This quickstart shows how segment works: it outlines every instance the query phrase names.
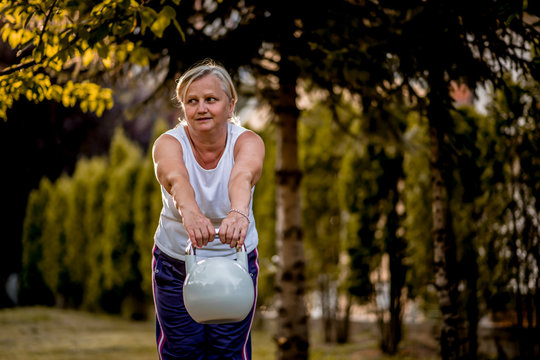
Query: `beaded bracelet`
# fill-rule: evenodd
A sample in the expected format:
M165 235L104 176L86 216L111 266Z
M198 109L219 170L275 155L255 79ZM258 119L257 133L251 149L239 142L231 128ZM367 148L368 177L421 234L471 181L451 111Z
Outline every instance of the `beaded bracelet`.
M233 212L237 213L241 215L247 219L248 223L250 222L249 217L247 214L237 209L233 208L229 210L229 215L232 211Z

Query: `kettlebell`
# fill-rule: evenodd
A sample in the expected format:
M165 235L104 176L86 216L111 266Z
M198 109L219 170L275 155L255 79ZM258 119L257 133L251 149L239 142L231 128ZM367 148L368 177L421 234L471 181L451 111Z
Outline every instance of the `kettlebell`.
M195 250L189 242L185 254L186 276L183 289L184 304L190 316L197 322L203 324L219 324L237 322L243 320L250 313L254 300L254 286L248 268L247 253L245 247L237 248L236 261L232 259L223 257L213 257L197 260ZM216 229L216 238L219 238L218 229Z

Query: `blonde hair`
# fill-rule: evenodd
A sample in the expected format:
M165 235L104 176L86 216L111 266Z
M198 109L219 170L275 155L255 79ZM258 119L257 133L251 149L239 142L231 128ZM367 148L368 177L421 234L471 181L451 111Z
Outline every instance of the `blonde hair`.
M182 112L179 119L183 123L185 123L184 100L189 86L195 81L209 75L215 75L220 82L222 88L228 97L229 101L233 101L233 111L230 119L228 120L234 123L239 123L238 118L234 112L234 108L237 102L238 96L231 77L225 68L220 64L211 59L206 59L193 65L178 79L176 89L176 99L180 104Z

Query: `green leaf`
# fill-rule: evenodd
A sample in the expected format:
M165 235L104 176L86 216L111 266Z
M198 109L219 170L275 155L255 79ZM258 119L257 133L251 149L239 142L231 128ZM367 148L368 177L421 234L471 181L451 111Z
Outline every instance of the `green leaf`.
M34 59L36 63L40 63L42 59L44 51L44 43L42 42L40 42L33 52L33 59Z
M112 31L114 35L119 36L123 36L129 34L132 30L133 28L133 24L129 19L124 21L117 23L112 24Z
M76 32L78 36L82 39L87 41L90 40L91 35L88 31L85 25L76 28Z
M130 54L130 62L141 65L141 66L145 66L149 64L149 58L151 54L149 50L145 48L141 47L136 47Z
M140 9L139 14L141 21L141 32L144 36L147 27L151 26L152 24L155 20L157 16L157 12L150 8L144 7Z
M163 14L169 18L171 19L176 17L176 12L173 7L172 7L168 5L161 10L160 15Z
M107 45L106 45L102 42L96 44L96 47L98 54L101 58L105 58L107 57L109 53L109 49Z
M174 19L176 15L176 11L170 6L165 6L158 14L156 19L151 26L151 30L157 37L161 38L165 30L170 24L172 19Z

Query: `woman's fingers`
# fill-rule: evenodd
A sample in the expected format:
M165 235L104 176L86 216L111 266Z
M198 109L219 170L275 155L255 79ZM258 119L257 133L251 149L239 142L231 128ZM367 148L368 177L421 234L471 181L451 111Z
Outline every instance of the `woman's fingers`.
M225 244L229 244L231 248L238 246L236 245L242 246L244 242L246 236L249 223L243 216L238 214L230 213L223 221L220 227L219 232L221 242Z
M215 230L212 224L208 218L204 217L201 217L192 221L187 221L184 225L188 234L193 247L200 248L206 246L210 242L214 240L215 236Z
M249 222L244 216L232 212L223 220L218 232L221 242L225 244L229 244L231 248L243 245L248 230ZM205 217L199 217L190 221L186 221L185 226L191 241L193 247L199 248L204 247L210 242L214 240L216 235L215 229L209 219Z

